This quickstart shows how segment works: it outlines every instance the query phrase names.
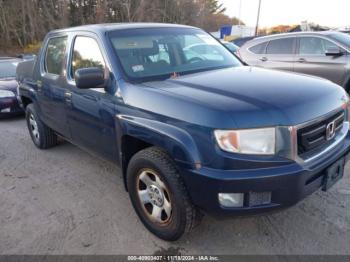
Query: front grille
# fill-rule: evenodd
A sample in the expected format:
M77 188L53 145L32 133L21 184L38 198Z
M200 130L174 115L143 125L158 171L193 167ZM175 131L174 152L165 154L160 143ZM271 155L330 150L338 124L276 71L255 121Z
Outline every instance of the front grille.
M315 152L333 142L334 138L329 140L327 138L327 127L330 123L334 122L335 138L344 125L345 115L344 111L340 111L327 118L311 124L301 128L301 129L297 130L298 148L298 152L299 156L301 156Z

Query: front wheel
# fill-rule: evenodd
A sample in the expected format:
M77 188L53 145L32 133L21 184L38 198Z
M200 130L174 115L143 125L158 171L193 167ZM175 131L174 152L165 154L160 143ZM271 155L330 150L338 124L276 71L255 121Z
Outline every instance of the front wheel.
M132 158L129 164L127 174L127 181L128 189L132 203L136 212L143 223L151 232L163 240L174 241L180 238L185 232L189 232L198 221L196 208L194 207L189 198L188 193L173 161L165 152L158 148L153 147L141 151Z

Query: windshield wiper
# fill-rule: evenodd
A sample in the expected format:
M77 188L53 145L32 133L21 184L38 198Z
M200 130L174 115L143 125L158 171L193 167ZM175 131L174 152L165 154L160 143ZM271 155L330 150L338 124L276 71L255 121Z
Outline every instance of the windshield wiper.
M212 71L222 69L233 67L233 66L229 65L231 66L226 65L228 66L222 66L210 68L197 69L186 71L178 72L179 75L186 75L199 73L208 71Z

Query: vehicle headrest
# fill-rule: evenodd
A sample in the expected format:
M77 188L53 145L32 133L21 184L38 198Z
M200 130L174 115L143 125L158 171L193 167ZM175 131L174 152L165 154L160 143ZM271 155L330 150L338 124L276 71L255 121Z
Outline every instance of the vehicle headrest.
M113 41L113 44L119 54L124 55L133 53L133 54L146 56L150 56L155 55L159 53L159 47L157 41L138 37L134 37L134 38L121 39L117 39Z
M154 39L153 42L153 46L150 48L146 48L140 49L140 53L144 56L150 56L155 55L159 53L159 47L156 41Z

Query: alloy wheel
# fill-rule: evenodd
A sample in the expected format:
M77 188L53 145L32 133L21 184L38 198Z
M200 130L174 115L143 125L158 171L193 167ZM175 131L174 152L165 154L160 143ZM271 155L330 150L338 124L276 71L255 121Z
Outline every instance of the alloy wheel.
M36 141L39 141L40 137L38 126L37 122L36 121L35 116L32 114L30 114L29 118L29 122L30 130L33 136Z
M169 191L164 183L154 170L146 169L140 172L137 179L137 191L139 199L144 211L150 220L156 223L163 225L167 224L171 220L172 210L171 200L170 196Z

